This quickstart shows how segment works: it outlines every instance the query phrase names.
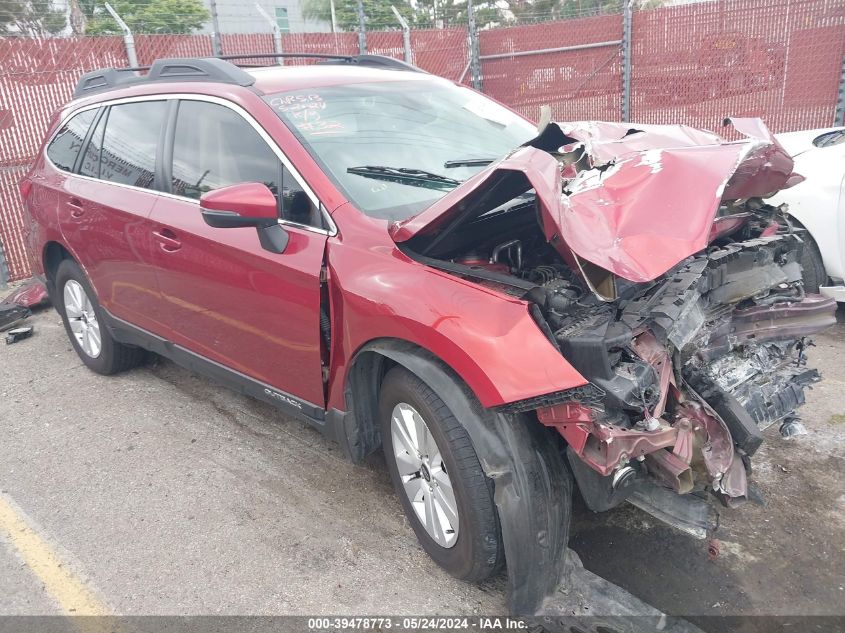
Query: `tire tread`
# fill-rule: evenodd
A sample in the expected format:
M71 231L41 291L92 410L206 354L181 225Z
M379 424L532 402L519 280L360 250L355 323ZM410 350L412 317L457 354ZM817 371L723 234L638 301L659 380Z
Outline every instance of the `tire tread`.
M469 507L464 509L474 518L473 522L461 521L462 529L467 529L468 525L479 524L479 534L473 535L472 560L458 573L441 563L450 573L470 582L480 582L497 573L504 565L504 554L497 512L493 498L493 484L483 471L469 436L464 428L441 398L426 384L416 376L401 366L396 366L386 374L382 383L382 391L387 387L408 390L424 403L437 420L425 420L430 425L435 424L447 439L456 473L450 473L450 477L459 475L464 493L464 503ZM387 454L388 468L393 467ZM424 548L432 554L421 539Z
M146 351L142 348L121 344L111 336L103 316L104 312L94 291L84 272L75 260L65 259L59 264L56 274L56 307L62 318L70 342L85 365L97 373L104 375L111 375L122 372L142 364L146 357ZM65 282L71 279L78 281L84 288L94 307L100 327L101 343L101 354L96 358L91 358L85 355L79 348L71 332L64 309L63 287Z

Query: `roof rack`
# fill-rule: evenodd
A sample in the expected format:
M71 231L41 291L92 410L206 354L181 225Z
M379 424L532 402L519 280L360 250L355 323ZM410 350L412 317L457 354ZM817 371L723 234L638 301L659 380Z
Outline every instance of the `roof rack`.
M259 54L243 54L218 56L217 58L228 61L234 61L256 59L269 59L308 58L323 60L323 63L342 63L363 66L418 72L426 72L411 64L388 56L367 54L357 55L324 54L320 53L261 53Z
M150 67L125 68L121 69L110 68L90 72L82 75L73 93L73 97L77 98L105 90L137 84L158 81L212 81L247 86L252 85L255 81L254 77L240 68L223 60L212 58L157 59ZM133 71L149 70L146 75L136 75Z
M419 72L426 72L408 63L387 56L375 55L339 55L315 53L255 53L203 58L177 58L156 60L152 65L128 68L106 68L82 74L73 93L73 99L108 90L143 83L173 81L200 81L226 83L243 86L249 86L255 83L255 78L241 68L237 61L255 59L272 59L307 58L323 60L319 63L335 63L396 70ZM148 71L146 75L136 74L142 71Z
M247 59L274 59L297 58L309 58L327 60L336 60L345 61L352 60L355 56L335 54L311 53L257 53L253 54L246 54L224 55L219 56L216 58L227 61L235 61Z

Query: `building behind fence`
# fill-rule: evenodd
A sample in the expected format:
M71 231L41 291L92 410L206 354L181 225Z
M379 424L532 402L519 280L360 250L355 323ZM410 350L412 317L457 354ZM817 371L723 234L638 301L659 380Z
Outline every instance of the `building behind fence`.
M542 105L550 104L555 120L626 120L643 123L682 123L718 130L725 116L761 116L775 132L845 124L845 3L841 0L720 0L638 11L623 8L600 15L478 30L462 27L411 31L405 38L401 29L367 31L366 52L400 58L410 57L421 69L477 88L535 121ZM13 280L31 275L21 235L25 220L17 185L36 154L53 111L68 101L80 73L97 68L128 66L127 48L122 36L48 38L0 37L0 236ZM360 53L358 32L274 34L268 33L221 34L217 43L224 54L298 52L352 55ZM157 58L211 56L215 45L212 35L134 35L138 64L147 65ZM285 60L286 64L312 63L307 60Z

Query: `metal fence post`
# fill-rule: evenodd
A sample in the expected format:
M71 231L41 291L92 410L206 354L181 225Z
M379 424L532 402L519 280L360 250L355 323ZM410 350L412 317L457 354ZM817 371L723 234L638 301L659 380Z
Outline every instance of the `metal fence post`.
M394 5L391 5L391 9L400 24L402 28L403 37L404 59L408 64L412 63L412 53L410 39L410 29L407 21L403 18Z
M622 67L622 89L621 112L621 120L627 123L630 119L631 111L631 91L632 69L632 34L633 0L629 0L625 2L623 10L623 26L622 49L623 62Z
M266 19L272 30L274 45L274 52L281 55L283 52L281 31L276 20L272 19L262 7L256 1L255 6L260 15ZM284 65L284 57L278 57L278 65Z
M138 63L134 39L133 35L128 26L107 1L104 5L106 9L122 30L124 35L123 37L127 56L128 64L130 68L138 68Z
M480 49L477 28L472 0L467 0L470 58L469 62L472 87L481 92L483 88L483 83L481 70Z
M8 286L8 280L10 276L10 272L8 266L5 255L2 242L0 242L0 289L6 289Z
M220 35L219 16L217 10L217 4L216 0L210 0L209 4L212 23L212 32L211 36L212 40L212 49L213 55L217 57L222 55L222 48Z
M364 10L363 0L357 0L357 11L359 24L358 29L359 50L359 54L363 55L367 53L366 28L365 21L366 23L366 18Z
M331 27L331 31L334 35L337 31L337 27L336 12L335 4L334 0L330 0L330 9Z
M845 58L843 58L842 68L841 69L837 104L833 124L836 126L841 126L845 125Z

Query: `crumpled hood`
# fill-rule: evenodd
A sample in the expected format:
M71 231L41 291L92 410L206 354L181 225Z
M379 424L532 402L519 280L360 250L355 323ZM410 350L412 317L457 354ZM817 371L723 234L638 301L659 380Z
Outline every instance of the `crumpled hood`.
M791 185L793 161L760 119L727 119L746 139L730 142L713 133L679 125L640 125L601 122L549 123L534 139L465 182L418 215L390 227L396 243L447 229L463 217L475 217L470 210L488 198L499 203L534 188L546 238L566 259L573 254L629 280L642 283L659 277L685 258L707 247L715 217L722 201L764 196ZM578 173L570 166L564 167L554 155L577 155L585 153Z

